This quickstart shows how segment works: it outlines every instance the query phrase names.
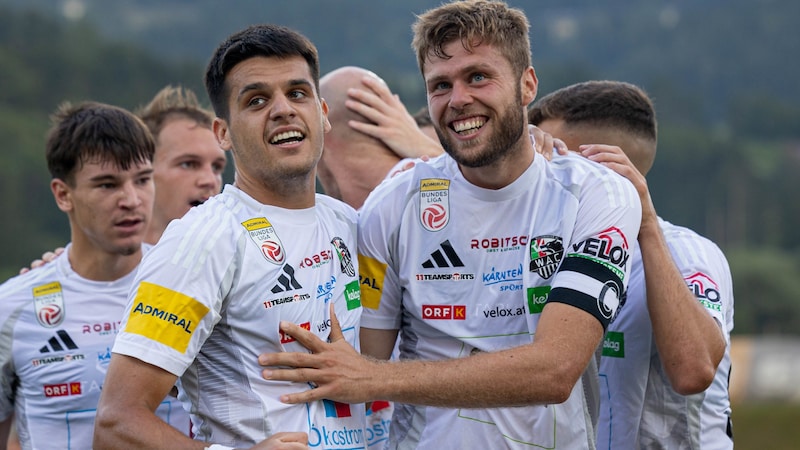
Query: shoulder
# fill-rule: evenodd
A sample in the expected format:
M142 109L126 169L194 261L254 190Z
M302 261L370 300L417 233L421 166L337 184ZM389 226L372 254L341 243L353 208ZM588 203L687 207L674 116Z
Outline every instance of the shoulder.
M347 204L339 200L324 194L316 194L316 206L322 215L331 215L340 219L354 223L357 221L358 214L354 208Z

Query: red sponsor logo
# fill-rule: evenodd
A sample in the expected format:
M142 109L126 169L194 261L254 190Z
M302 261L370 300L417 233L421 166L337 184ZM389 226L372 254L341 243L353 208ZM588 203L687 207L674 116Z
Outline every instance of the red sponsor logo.
M264 255L267 259L276 263L282 262L284 258L284 254L280 243L272 240L265 240L261 246L262 251Z
M434 231L443 228L447 222L447 211L445 207L437 203L426 207L421 214L421 219L426 228Z
M466 305L422 305L422 318L428 320L466 320Z
M43 385L45 396L49 398L54 397L59 397L77 395L81 395L81 382L71 382L69 383L65 383L50 385Z
M283 331L279 330L280 336L280 340L281 344L285 344L290 343L296 341L294 340L296 339L289 335L284 333ZM310 327L310 322L306 322L306 323L299 324L300 327L306 330L310 331L311 325Z

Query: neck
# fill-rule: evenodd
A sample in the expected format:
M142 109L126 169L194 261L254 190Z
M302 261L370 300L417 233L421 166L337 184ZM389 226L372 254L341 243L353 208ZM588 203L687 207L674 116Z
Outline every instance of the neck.
M494 190L503 188L511 184L521 176L533 162L535 151L529 137L526 133L522 139L497 160L487 165L479 167L467 167L459 164L459 168L466 180L472 184L481 188Z
M91 247L73 239L68 255L68 260L74 272L86 279L94 281L115 281L131 273L137 267L143 255L140 247L133 253L129 255L125 255L104 251L95 247Z
M316 184L316 172L312 171L309 175L301 178L257 181L243 176L240 172L236 173L234 185L260 203L287 209L304 209L315 206Z

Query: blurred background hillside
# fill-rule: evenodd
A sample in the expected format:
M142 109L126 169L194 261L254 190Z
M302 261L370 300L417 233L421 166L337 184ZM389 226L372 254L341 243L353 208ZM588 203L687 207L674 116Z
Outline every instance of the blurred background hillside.
M524 9L530 21L534 63L540 82L540 96L571 83L593 79L625 80L643 86L655 100L659 118L659 155L648 179L657 208L666 220L692 228L718 243L729 258L734 280L736 310L734 335L767 335L793 339L800 335L800 124L800 30L800 3L795 0L597 1L586 0L538 1L509 0L510 4ZM201 74L213 48L225 37L251 23L270 22L291 26L308 36L319 48L323 73L343 65L361 65L381 75L412 111L425 104L424 89L410 45L413 15L439 4L440 0L408 0L392 2L357 0L315 1L113 0L0 0L0 209L4 216L0 223L0 278L6 279L43 252L65 243L69 238L68 223L51 198L42 148L49 115L61 101L92 99L135 109L166 84L181 84L195 90L205 100ZM769 363L774 369L795 379L796 369ZM773 352L777 360L787 355Z

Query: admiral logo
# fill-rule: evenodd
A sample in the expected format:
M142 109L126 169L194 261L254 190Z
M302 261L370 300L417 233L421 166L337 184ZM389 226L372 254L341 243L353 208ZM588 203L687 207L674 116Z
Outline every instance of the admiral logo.
M420 221L424 229L433 232L442 230L447 224L449 220L449 190L450 180L444 179L429 179L420 179L420 190L419 194L420 208Z
M523 267L521 263L517 268L502 270L498 270L492 267L490 271L482 274L482 281L485 286L489 286L497 284L503 284L500 288L500 292L507 291L516 291L522 289L522 283Z
M295 342L295 338L289 335L284 333L283 331L279 330L280 338L280 343L283 344L287 344L293 342ZM302 329L310 331L311 327L310 322L306 322L298 325Z
M332 256L333 252L330 250L324 250L312 256L303 258L299 266L301 268L316 268L328 263L332 260Z
M611 227L599 233L597 238L589 238L579 243L573 245L573 251L583 254L603 262L609 263L616 267L625 268L629 258L627 239L617 227ZM620 272L616 269L615 272Z
M58 397L81 395L82 394L81 383L79 382L68 382L70 383L65 383L48 385L44 385L43 388L45 397L49 398Z
M62 288L59 282L53 282L47 284L38 286L33 288L34 307L37 319L40 325L50 328L55 327L62 323L64 319L64 304Z
M345 274L351 277L355 276L355 270L351 254L343 239L338 237L334 237L331 243L336 251L338 258L339 258L341 271Z
M554 274L563 258L564 252L563 240L560 236L546 235L542 235L532 239L530 243L530 258L529 271L534 272L544 279L548 279Z
M271 290L272 293L278 293L296 289L302 289L302 287L299 283L294 276L295 272L294 268L291 265L285 264L282 269L284 273L279 276L276 284Z
M260 249L266 260L277 265L283 263L285 256L280 239L278 237L276 232L271 224L265 217L254 218L241 223L247 231L253 241Z
M721 298L718 285L707 275L701 272L698 272L684 279L689 289L705 308L717 311L721 311Z
M93 333L101 335L107 335L112 333L116 334L121 323L121 321L114 322L104 322L100 323L84 324L82 328L82 334L89 334Z
M144 316L149 316L160 320L169 325L177 328L188 334L192 334L192 320L187 319L171 312L139 301L131 312L131 315L139 313Z
M521 236L517 236L494 238L472 239L470 245L470 249L480 249L485 250L489 253L496 252L503 252L507 251L518 250L523 246L528 245L528 236L523 235Z
M422 318L426 320L466 320L466 305L422 305Z
M446 240L440 244L440 248L431 253L430 257L431 258L422 263L422 267L427 269L434 268L465 267L462 261L455 251L449 240Z

